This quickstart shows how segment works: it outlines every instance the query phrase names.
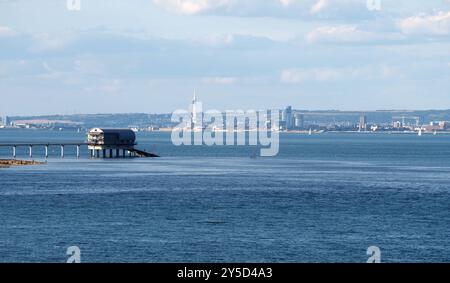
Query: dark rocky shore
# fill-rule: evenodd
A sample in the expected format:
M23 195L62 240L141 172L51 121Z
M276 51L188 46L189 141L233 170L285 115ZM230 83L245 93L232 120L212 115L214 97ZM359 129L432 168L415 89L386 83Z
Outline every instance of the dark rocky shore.
M23 160L5 159L0 159L0 168L4 167L17 166L36 165L38 165L45 164L45 163L32 160Z

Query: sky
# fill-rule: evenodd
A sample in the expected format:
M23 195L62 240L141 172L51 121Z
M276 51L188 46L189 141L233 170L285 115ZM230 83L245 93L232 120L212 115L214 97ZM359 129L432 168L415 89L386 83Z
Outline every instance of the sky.
M367 111L385 109L450 109L450 0L157 0L41 0L0 0L0 115L80 114L85 113L169 113L177 109L187 109L195 88L204 109L226 110L283 108L290 104L296 109L318 110L323 109Z

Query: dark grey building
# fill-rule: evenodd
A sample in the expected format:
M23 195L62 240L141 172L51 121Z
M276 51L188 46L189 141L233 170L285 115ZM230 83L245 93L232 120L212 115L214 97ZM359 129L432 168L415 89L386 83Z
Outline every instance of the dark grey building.
M110 129L94 128L89 131L87 139L88 144L88 148L91 152L91 155L94 156L96 152L99 157L99 151L103 151L103 156L105 156L106 150L110 150L110 156L112 157L114 149L116 152L116 156L118 156L121 149L124 156L126 151L130 152L134 151L134 147L136 144L136 137L134 132L130 129Z

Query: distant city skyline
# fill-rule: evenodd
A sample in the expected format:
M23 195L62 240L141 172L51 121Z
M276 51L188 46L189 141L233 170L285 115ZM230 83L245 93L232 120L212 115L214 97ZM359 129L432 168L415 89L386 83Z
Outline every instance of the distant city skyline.
M81 11L68 10L66 0L23 1L0 0L0 116L100 113L167 113L189 106L194 87L198 97L207 109L282 109L291 104L293 109L318 110L368 111L389 109L412 110L450 109L450 0L414 1L398 0L380 0L380 7L369 7L366 0L185 0L81 1Z

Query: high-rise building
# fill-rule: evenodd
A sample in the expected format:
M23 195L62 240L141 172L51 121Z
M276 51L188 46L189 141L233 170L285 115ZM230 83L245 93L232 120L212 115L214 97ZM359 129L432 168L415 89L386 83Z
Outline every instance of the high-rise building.
M300 129L304 128L304 114L300 113L296 113L294 116L294 127L298 129Z
M283 119L285 123L285 125L287 130L291 130L293 127L293 119L292 106L287 106L283 113Z
M2 124L4 127L8 126L10 122L9 121L9 117L5 115L6 116L3 116L2 120Z
M191 105L191 123L194 128L197 121L197 105L196 92L194 89L194 94L193 99Z
M367 119L365 114L361 114L359 124L359 131L366 131L367 129Z
M191 103L190 110L190 128L195 129L201 128L202 126L203 112L202 107L202 103L198 101L197 102L196 92L194 89L194 94L193 99Z
M394 121L393 123L393 127L397 129L399 129L403 127L402 122L400 121Z

